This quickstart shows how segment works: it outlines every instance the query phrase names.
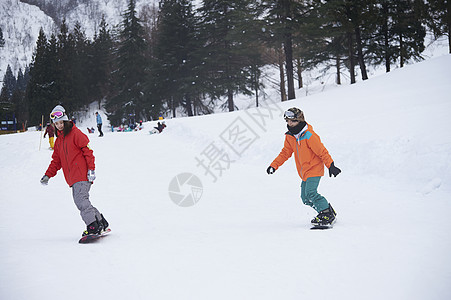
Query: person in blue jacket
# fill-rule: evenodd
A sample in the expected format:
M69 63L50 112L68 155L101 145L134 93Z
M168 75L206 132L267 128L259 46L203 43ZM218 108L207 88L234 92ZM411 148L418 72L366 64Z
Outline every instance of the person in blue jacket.
M99 137L102 137L103 136L102 127L102 119L99 113L97 112L96 111L96 116L97 126L99 133Z

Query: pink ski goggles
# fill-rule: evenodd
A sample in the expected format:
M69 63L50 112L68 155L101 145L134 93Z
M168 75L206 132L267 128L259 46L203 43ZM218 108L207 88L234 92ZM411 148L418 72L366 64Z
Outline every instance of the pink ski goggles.
M52 112L50 115L50 118L53 120L63 117L65 114L64 112L58 111L54 111L56 112Z

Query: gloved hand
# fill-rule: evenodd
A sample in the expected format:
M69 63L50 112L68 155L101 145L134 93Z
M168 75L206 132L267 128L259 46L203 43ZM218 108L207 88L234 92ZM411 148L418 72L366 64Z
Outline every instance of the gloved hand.
M89 182L93 182L96 179L95 170L88 170L88 172L87 177Z
M341 170L339 168L335 167L334 162L332 162L329 168L329 176L330 178L333 174L335 178L340 172L341 174Z
M269 174L273 174L276 170L271 166L270 165L267 169L267 173Z
M46 175L45 175L41 178L40 183L43 185L48 185L48 182L50 178Z

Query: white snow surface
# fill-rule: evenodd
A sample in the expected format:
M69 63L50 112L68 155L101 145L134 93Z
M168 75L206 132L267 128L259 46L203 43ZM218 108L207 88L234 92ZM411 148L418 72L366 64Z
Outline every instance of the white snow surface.
M45 138L39 151L40 131L0 136L0 300L28 299L204 299L355 299L451 299L451 238L448 215L451 210L451 55L444 55L351 85L291 101L232 113L166 120L167 127L162 134L148 135L155 122L144 123L146 129L136 132L112 133L105 130L105 136L89 135L96 159L96 180L90 192L91 201L109 220L112 233L95 244L77 244L84 227L61 171L44 187L39 182L52 157ZM292 158L271 176L264 171L282 149L286 127L280 112L294 105L301 108L342 172L337 178L323 177L319 190L333 205L338 214L335 228L325 231L310 231L309 222L316 213L300 201L300 181ZM170 181L180 173L193 173L203 182L202 198L192 207L180 207L172 202L168 192ZM216 159L208 174L197 160L208 161L208 157ZM189 186L185 184L180 192L190 194Z

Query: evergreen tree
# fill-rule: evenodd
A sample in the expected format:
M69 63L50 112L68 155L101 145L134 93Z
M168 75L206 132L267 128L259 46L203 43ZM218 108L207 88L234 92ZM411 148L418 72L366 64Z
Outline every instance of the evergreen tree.
M105 97L109 97L113 96L112 90L113 90L111 82L111 75L113 68L113 51L114 43L112 35L105 20L104 16L102 16L99 32L95 36L91 51L91 60L89 64L90 68L89 73L91 73L90 80L90 90L92 99L99 101L99 108L100 110L101 100Z
M322 75L331 68L336 68L336 83L341 85L341 70L343 65L347 66L350 72L351 83L355 83L355 56L354 37L353 27L349 20L342 16L340 9L343 3L339 1L314 1L310 4L312 8L305 17L300 29L302 36L297 35L295 40L299 54L303 59L301 66L306 69L312 69L321 66Z
M295 40L298 46L299 56L304 59L300 66L306 69L312 69L321 66L322 75L331 68L336 68L336 83L341 85L341 70L345 63L349 61L348 58L349 53L346 46L347 36L344 24L337 22L326 4L321 3L321 1L316 1L316 6L308 15L301 29L302 34L300 42L297 36ZM355 83L355 75L354 80Z
M74 69L75 65L74 59L75 61L77 54L75 48L75 39L73 34L69 33L69 29L65 21L63 19L57 38L57 49L56 47L57 54L56 56L58 60L55 67L55 74L57 75L55 79L56 85L56 89L55 94L56 98L65 108L69 112L75 111L78 106L78 92L74 87L76 72Z
M17 77L17 82L15 90L11 98L11 103L13 104L15 115L17 119L18 123L25 123L29 116L28 113L28 106L25 100L25 93L27 85L27 80L21 69L19 69Z
M10 65L8 64L6 72L3 78L3 84L1 92L1 101L4 102L10 102L12 96L16 88L17 81L16 78L12 72Z
M395 9L395 4L393 1L385 0L381 0L378 6L377 21L376 20L377 27L374 38L373 43L370 45L369 50L372 54L372 59L375 64L385 63L386 72L390 72L391 67L391 63L396 60L396 47L394 42L393 29L394 25Z
M160 10L157 27L155 45L153 49L154 54L153 58L151 82L153 83L151 87L151 97L156 105L164 99L172 109L174 118L176 107L181 105L189 116L194 115L195 109L194 110L195 99L200 97L200 87L201 83L199 79L200 74L196 57L199 43L197 38L196 31L197 21L192 8L191 2L187 0L162 0L160 3ZM205 108L201 105L200 109Z
M85 33L80 24L77 22L74 27L73 33L72 34L74 42L74 49L75 55L71 59L71 69L73 73L72 78L72 84L71 88L74 95L74 103L75 107L78 107L89 104L93 98L89 89L93 74L90 71L88 67L91 45L87 38Z
M285 58L286 77L288 100L295 98L294 79L294 67L293 63L294 59L293 52L293 39L297 32L299 32L299 23L302 22L303 14L309 9L310 1L282 0L269 0L267 1L262 1L268 12L266 19L271 27L271 31L274 32L274 42L283 46ZM276 45L274 46L277 48L280 46Z
M436 38L444 35L448 37L449 53L451 53L451 0L427 0L428 6L428 15L427 22L428 26L432 29Z
M25 101L25 92L21 90L17 89L16 89L13 94L11 98L12 108L14 110L14 114L16 118L18 123L21 124L19 123L25 124L28 119L29 119L28 106L26 102ZM23 128L19 128L17 129L21 129Z
M355 65L359 63L362 79L364 80L368 79L366 64L369 59L367 50L375 30L375 15L374 0L366 0L362 1L352 0L327 0L321 7L321 13L324 13L325 20L327 27L331 29L332 35L326 35L326 42L330 47L328 48L334 52L328 52L336 58L337 74L339 74L338 68L341 66L342 55L346 52L346 58L345 62L350 72L351 84L356 82ZM327 40L328 36L332 39Z
M378 13L376 13L377 17L375 23L377 27L372 42L368 47L372 60L376 64L385 63L386 72L389 72L391 64L399 58L401 68L405 63L408 59L421 59L421 53L424 49L424 39L426 31L422 24L426 17L426 7L422 1L412 0L393 1L381 0L377 4Z
M3 104L5 104L9 102L9 99L8 94L6 88L1 87L3 88L0 91L0 104L1 102L2 106L0 106L0 108L3 108Z
M26 83L24 75L21 68L19 68L18 75L17 74L17 79L16 90L23 91L25 91L26 87Z
M3 36L3 32L0 26L0 48L3 48L5 44L5 41Z
M415 1L411 0L397 0L394 9L394 17L393 34L396 41L396 45L397 49L396 54L400 61L400 67L403 67L406 61L410 59L422 59L421 52L425 50L424 43L424 39L426 34L426 30L422 23L422 7L416 5Z
M265 40L266 40L262 29L265 23L262 17L264 10L259 1L250 0L245 9L238 15L242 20L232 32L231 37L235 40L239 41L243 44L247 58L245 69L249 75L247 86L248 90L254 93L256 107L259 107L259 96L261 89L265 87L262 82L262 72L261 68L266 64L263 57L266 50Z
M252 46L251 42L254 37L248 34L244 28L253 24L255 20L255 16L251 5L252 1L248 0L239 1L223 0L204 0L200 10L201 14L201 39L204 46L202 50L201 61L201 71L204 76L202 81L208 94L214 98L227 97L226 105L229 111L235 110L234 98L234 94L240 93L251 95L253 87L251 72L251 57L255 50Z
M29 109L29 121L30 125L38 125L41 121L41 115L48 116L49 111L53 108L53 104L55 104L54 93L55 81L52 60L56 60L56 51L52 52L51 49L56 47L56 39L53 35L52 38L53 44L48 42L45 33L41 27L29 72L30 76L26 91L26 102Z
M135 0L129 0L128 7L123 18L119 44L117 51L117 71L115 80L115 84L118 88L117 95L110 99L107 104L107 109L111 112L110 121L115 125L121 123L122 119L130 115L135 115L139 118L147 119L147 115L152 108L146 107L144 90L145 84L147 62L146 57L147 46L144 37L144 31L136 12L136 5Z
M28 84L30 80L30 67L28 66L26 66L25 71L23 77L23 81L24 91L26 91Z
M362 80L368 79L368 76L366 68L366 49L370 42L369 38L375 29L374 26L374 18L375 13L373 0L339 0L334 3L338 13L337 17L339 22L347 23L348 37L348 43L349 57L353 59L354 52L357 56L357 61L360 68Z
M60 54L58 40L57 36L55 34L51 34L48 44L47 50L45 54L45 61L46 65L44 69L46 71L45 76L46 81L50 83L47 86L47 93L48 101L52 103L51 106L54 104L61 104L62 99L60 95L60 88L61 66L59 54Z

